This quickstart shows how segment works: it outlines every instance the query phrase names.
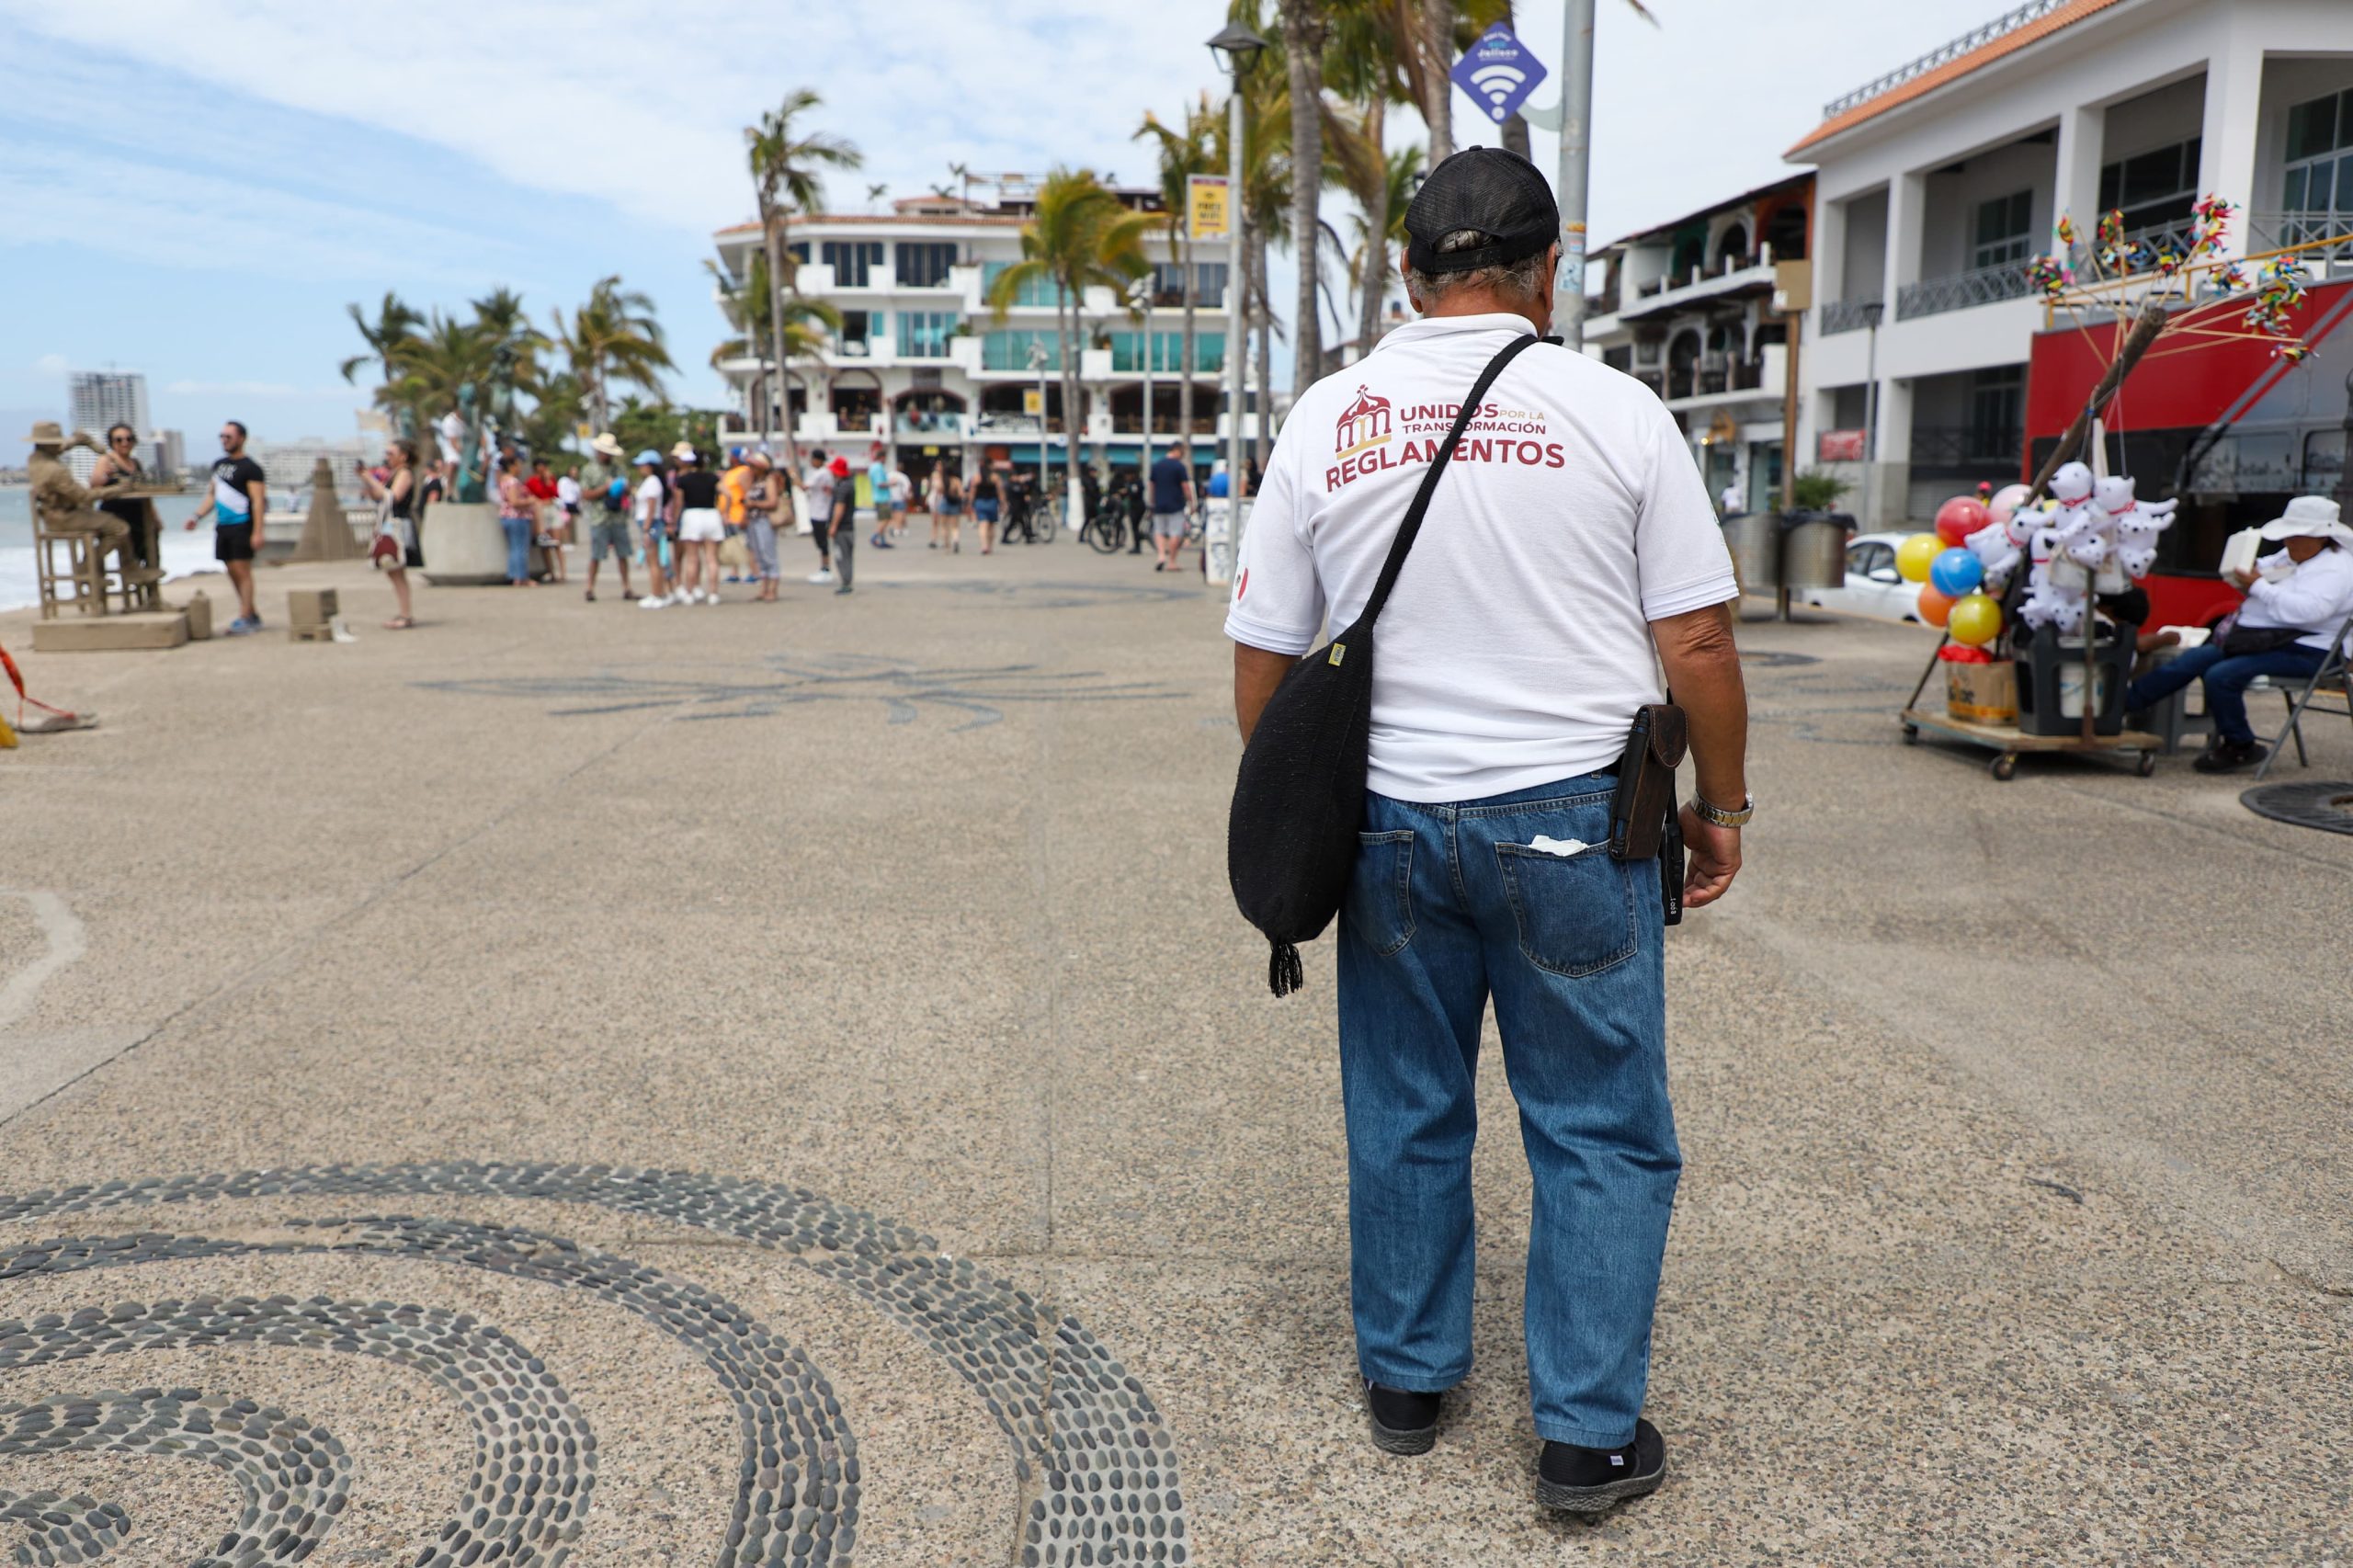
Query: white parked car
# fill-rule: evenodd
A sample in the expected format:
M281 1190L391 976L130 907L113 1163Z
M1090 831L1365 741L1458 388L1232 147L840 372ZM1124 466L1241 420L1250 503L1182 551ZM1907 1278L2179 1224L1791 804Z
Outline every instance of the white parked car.
M1903 580L1897 571L1895 552L1906 533L1885 532L1859 535L1847 544L1845 564L1846 583L1842 588L1797 590L1792 597L1797 603L1806 606L1914 622L1920 621L1917 605L1921 585Z

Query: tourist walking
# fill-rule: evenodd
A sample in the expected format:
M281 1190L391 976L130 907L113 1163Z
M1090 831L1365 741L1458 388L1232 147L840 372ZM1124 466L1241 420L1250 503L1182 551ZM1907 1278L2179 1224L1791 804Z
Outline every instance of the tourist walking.
M415 628L408 570L424 568L417 522L420 490L417 479L418 452L415 442L399 437L390 442L384 459L382 476L363 471L359 478L364 494L379 503L375 538L390 541L382 548L371 543L370 552L386 574L395 596L397 613L382 624L389 630L407 630Z
M983 462L979 469L971 488L972 508L980 541L980 552L984 555L993 553L1002 496L1002 483L995 472Z
M609 554L620 575L623 601L635 599L630 585L629 482L620 464L623 450L611 432L599 434L591 444L591 457L578 472L584 511L589 517L588 545L589 562L585 595L585 601L594 603L600 562Z
M225 420L219 436L222 453L210 469L210 510L215 531L215 558L223 565L239 600L240 613L224 630L224 635L246 635L262 629L256 598L253 565L259 546L267 506L267 480L261 466L246 453L247 431L242 421ZM184 525L188 531L196 528L207 514L201 509Z
M831 545L835 481L832 465L822 449L813 449L802 480L815 548L819 558L819 569L806 579L813 585L829 585L835 581L831 567Z
M890 537L897 505L897 495L892 484L892 471L883 446L877 442L870 450L867 474L875 518L874 532L869 542L878 549L893 549Z
M720 476L718 505L724 534L721 548L726 583L753 580L749 573L740 570L750 565L750 552L745 532L748 522L748 496L753 475L744 447L731 448L729 465Z
M1514 153L1476 146L1440 163L1408 208L1405 290L1421 317L1296 400L1243 542L1225 631L1235 642L1236 713L1245 737L1320 627L1349 628L1365 608L1441 435L1420 435L1388 412L1461 405L1502 351L1521 345L1488 396L1514 413L1508 432L1468 432L1442 473L1378 628L1361 846L1337 927L1338 1041L1348 1154L1353 1319L1373 1442L1392 1454L1427 1451L1437 1435L1441 1397L1472 1369L1474 1281L1472 1165L1481 1020L1492 997L1535 1191L1526 1275L1525 1338L1543 1505L1592 1513L1659 1486L1665 1440L1643 1419L1654 1301L1680 1162L1666 1087L1662 858L1612 858L1613 793L1638 711L1672 691L1686 718L1697 790L1679 816L1691 858L1678 892L1694 909L1723 894L1740 864L1746 710L1729 608L1737 588L1709 496L1675 421L1643 384L1572 350L1532 340L1551 328L1561 220L1542 175Z
M777 519L789 503L787 482L765 451L754 451L747 461L749 477L744 501L746 517L745 537L758 589L755 602L777 602L780 576L778 555Z
M925 501L930 523L931 537L926 548L938 551L945 541L945 521L942 509L945 489L946 464L944 460L935 460L925 471Z
M1194 503L1194 486L1183 443L1171 443L1164 456L1153 464L1150 472L1152 531L1157 557L1155 572L1176 570Z
M894 463L890 468L888 487L894 509L895 524L892 533L895 539L904 539L912 507L913 487L911 477Z
M506 535L507 553L507 579L511 586L534 586L529 566L529 552L535 540L538 506L517 464L510 460L503 464L497 482L500 527Z
M949 469L942 474L938 506L945 521L947 544L951 552L961 552L961 526L967 506L966 488L961 472Z
M855 481L847 458L836 453L828 467L833 481L831 529L836 595L852 592L855 551L857 543Z
M716 590L720 581L719 551L726 533L719 506L721 477L701 462L699 452L683 440L672 452L679 466L674 482L673 508L676 520L676 556L683 602L715 605L721 601Z
M664 564L666 494L661 472L663 460L660 452L649 448L639 452L633 461L641 475L634 492L634 507L648 579L648 594L638 601L642 609L660 609L674 602Z
M530 459L530 472L524 484L535 504L536 544L540 548L551 582L560 585L567 580L563 547L570 538L567 523L558 508L562 494L561 482L553 476L550 460L543 456Z

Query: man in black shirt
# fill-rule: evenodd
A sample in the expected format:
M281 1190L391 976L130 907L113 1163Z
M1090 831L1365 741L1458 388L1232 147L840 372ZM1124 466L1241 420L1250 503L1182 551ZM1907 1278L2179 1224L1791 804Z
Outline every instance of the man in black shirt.
M186 529L195 530L210 510L216 534L216 559L222 563L238 595L241 614L225 628L225 635L246 635L262 629L256 600L253 568L266 516L267 484L263 468L246 453L247 430L240 421L225 421L219 436L223 455L212 463L210 505L187 520Z

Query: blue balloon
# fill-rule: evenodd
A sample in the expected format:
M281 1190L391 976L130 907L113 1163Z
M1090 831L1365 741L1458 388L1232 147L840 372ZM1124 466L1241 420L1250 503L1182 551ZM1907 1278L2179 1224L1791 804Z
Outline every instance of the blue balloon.
M1929 577L1931 585L1939 593L1956 600L1978 589L1984 579L1984 565L1970 550L1961 547L1952 547L1941 551L1932 562Z

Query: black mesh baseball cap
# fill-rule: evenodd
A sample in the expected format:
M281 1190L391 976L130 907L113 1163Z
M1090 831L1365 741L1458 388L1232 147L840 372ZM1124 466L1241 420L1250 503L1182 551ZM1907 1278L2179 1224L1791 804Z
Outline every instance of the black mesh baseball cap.
M1404 222L1409 238L1407 259L1416 271L1430 275L1508 264L1542 252L1560 238L1560 216L1552 191L1541 173L1527 159L1498 147L1475 146L1452 153L1429 173L1410 205ZM1437 247L1443 236L1468 228L1490 237L1484 245L1440 254Z

